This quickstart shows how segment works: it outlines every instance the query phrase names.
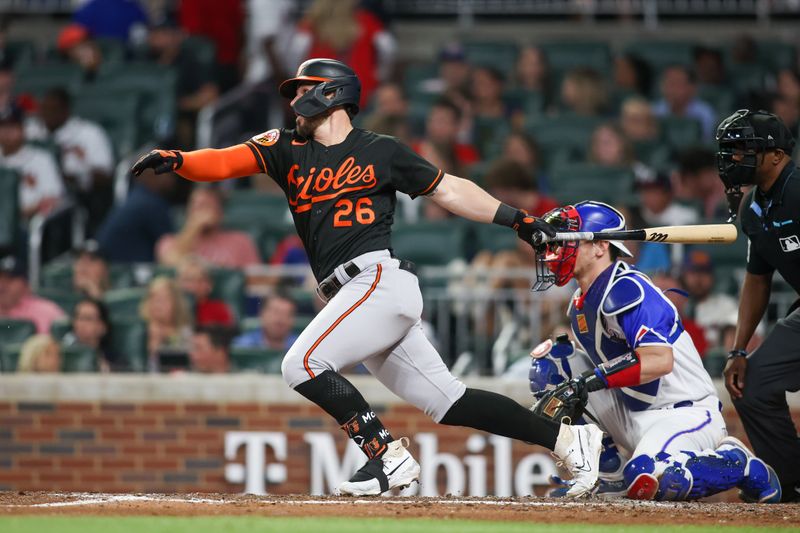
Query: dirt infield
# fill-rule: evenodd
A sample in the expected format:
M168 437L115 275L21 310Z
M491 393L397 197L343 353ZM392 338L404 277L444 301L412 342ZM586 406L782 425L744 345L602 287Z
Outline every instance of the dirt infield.
M0 492L0 516L45 514L110 516L121 515L169 516L228 515L301 516L384 517L409 518L414 517L522 521L544 523L580 522L598 524L689 524L753 526L800 526L800 505L766 505L719 503L666 503L593 500L571 501L536 498L472 498L450 497L443 498L393 497L370 499L356 499L339 497L226 495L216 494L116 494L21 492Z

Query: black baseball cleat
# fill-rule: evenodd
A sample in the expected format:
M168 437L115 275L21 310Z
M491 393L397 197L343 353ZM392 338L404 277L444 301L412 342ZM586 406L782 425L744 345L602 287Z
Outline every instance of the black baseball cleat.
M348 480L340 485L338 492L343 495L364 496L376 496L395 488L406 488L412 483L419 480L420 466L407 449L410 441L404 437L388 444L388 450L379 457L371 459Z

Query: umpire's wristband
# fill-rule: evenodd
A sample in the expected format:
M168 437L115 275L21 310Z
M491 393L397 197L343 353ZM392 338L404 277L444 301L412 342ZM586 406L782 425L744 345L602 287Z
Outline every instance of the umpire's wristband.
M727 359L729 360L740 357L747 357L748 354L746 350L738 349L734 350L731 350L728 354Z
M496 224L508 227L513 227L516 221L519 210L501 202L493 218L493 223Z

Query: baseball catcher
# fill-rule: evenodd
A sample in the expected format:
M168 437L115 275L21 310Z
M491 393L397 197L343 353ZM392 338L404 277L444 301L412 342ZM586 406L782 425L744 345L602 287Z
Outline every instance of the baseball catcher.
M719 399L692 340L683 329L677 310L648 277L618 258L632 256L626 247L619 241L552 243L537 253L537 288L543 290L554 284L562 286L574 278L579 284L567 312L579 351L564 339L554 346L551 342L536 348L531 373L531 388L540 398L533 411L562 420L578 421L585 407L620 448L617 460L607 449L601 464L600 492L623 493L630 498L681 501L699 499L737 486L744 501L780 502L781 489L773 469L752 454L743 443L727 435ZM625 218L609 205L590 201L551 210L544 218L560 231L611 231L625 228ZM629 457L623 467L620 457Z

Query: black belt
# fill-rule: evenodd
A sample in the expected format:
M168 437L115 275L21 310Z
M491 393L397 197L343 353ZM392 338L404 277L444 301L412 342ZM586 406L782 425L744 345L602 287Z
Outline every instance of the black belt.
M318 294L324 301L328 301L334 297L344 285L339 280L334 272L321 282L316 289ZM352 279L360 273L361 269L351 261L344 265L343 269L348 276ZM414 274L416 273L416 267L413 262L406 260L400 260L399 268Z

